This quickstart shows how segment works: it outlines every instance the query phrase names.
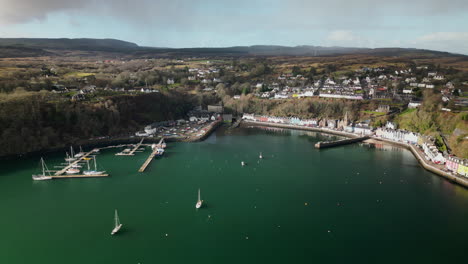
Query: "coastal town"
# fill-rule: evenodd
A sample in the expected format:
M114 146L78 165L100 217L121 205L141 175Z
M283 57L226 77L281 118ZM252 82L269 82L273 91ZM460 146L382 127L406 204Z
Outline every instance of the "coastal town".
M444 153L440 152L436 146L433 138L409 131L401 130L397 129L395 124L388 122L384 127L374 128L365 123L353 123L348 120L347 116L342 120L321 119L323 120L311 119L288 118L269 116L260 116L253 114L245 114L241 117L243 121L261 125L270 125L294 129L302 129L319 131L327 133L333 133L347 137L369 136L370 138L378 140L384 140L391 143L396 143L405 146L413 146L417 148L417 153L414 155L420 155L424 158L423 162L428 163L434 167L449 173L456 177L460 177L465 186L468 181L468 160Z

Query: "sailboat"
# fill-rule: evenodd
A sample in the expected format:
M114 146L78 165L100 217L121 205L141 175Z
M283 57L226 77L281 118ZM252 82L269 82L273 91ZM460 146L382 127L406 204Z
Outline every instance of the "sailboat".
M245 166L245 162L243 161L241 161L241 166Z
M121 229L122 225L120 222L118 215L117 210L115 210L114 225L115 223L114 228L111 233L111 235L114 235L115 234Z
M73 148L74 147L70 146L70 154L69 156L67 152L66 155L65 161L69 162L74 161L77 159L75 158L74 157L74 153Z
M94 155L93 159L94 157L94 170L90 170L89 161L87 161L87 164L88 170L84 171L84 174L87 175L100 175L105 173L105 171L97 171L97 167L96 158Z
M262 152L260 152L259 158L262 159L263 159Z
M198 191L198 199L196 205L196 209L197 209L201 208L203 201L202 199L201 201L200 190L199 188Z
M48 180L52 179L52 178L49 173L49 176L46 175L46 171L49 172L45 163L42 157L41 158L42 174L36 175L32 175L32 179L35 180Z
M74 155L75 158L79 158L83 156L85 153L83 151L81 145L80 148L80 152Z

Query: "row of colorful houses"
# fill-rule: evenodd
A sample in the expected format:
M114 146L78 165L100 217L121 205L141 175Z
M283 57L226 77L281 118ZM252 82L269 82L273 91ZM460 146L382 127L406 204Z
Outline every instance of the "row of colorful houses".
M318 120L314 119L300 119L296 117L286 117L264 116L259 116L252 114L243 114L242 120L249 120L259 122L265 122L279 124L283 124L296 125L301 126L316 127L318 123Z
M452 156L450 156L446 159L445 168L448 170L468 178L468 161L459 159L459 158Z
M419 134L417 133L412 132L403 130L397 130L385 128L378 128L376 131L375 135L382 138L394 141L413 144L417 144L418 142Z

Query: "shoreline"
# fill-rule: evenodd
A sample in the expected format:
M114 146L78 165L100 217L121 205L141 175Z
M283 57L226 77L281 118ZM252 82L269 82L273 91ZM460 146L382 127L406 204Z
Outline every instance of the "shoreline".
M158 143L161 137L139 137L135 136L131 137L108 138L93 140L88 140L90 139L76 141L73 145L78 145L83 147L92 149L97 148L102 149L115 147L121 145L129 145L136 144L143 138L145 143ZM208 125L206 131L203 135L192 137L164 137L166 142L185 142L189 143L202 141L212 134L222 123L222 121L217 120ZM59 147L29 152L27 153L12 155L1 156L0 160L7 160L20 158L24 158L41 154L44 154L62 151L67 151L69 147L65 146L63 147Z
M444 171L428 163L421 155L415 146L408 144L400 142L391 141L386 139L379 138L375 136L370 136L370 139L365 140L366 143L374 144L373 140L396 146L401 147L410 151L419 163L424 169L444 178L448 180L453 183L457 184L463 187L468 188L468 180L461 177ZM250 121L243 120L242 123L251 124L255 126L264 126L275 127L298 130L319 132L343 136L351 138L356 138L360 136L358 135L346 132L336 131L324 128L304 127L300 127L292 125L271 123L263 122Z

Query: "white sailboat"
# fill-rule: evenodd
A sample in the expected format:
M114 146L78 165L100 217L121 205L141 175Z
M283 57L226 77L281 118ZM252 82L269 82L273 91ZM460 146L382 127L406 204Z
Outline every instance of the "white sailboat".
M245 162L243 161L241 161L241 166L245 166Z
M83 156L85 153L83 151L81 145L80 148L80 152L74 155L75 158L79 158Z
M51 174L47 175L46 176L46 171L47 173L49 172L47 167L42 157L41 158L42 174L36 175L32 175L32 179L35 180L49 180L53 178L49 175Z
M95 156L93 157L94 161L94 170L91 170L89 165L89 161L87 161L87 164L88 170L84 171L84 174L87 175L100 175L105 173L105 171L97 171L97 167L96 158Z
M73 148L74 147L70 146L70 154L69 156L67 152L66 155L65 161L70 162L74 161L77 159L75 158L74 157L74 153Z
M122 225L120 222L118 215L117 210L115 210L114 224L114 228L111 233L111 235L114 235L115 234L121 229Z
M262 159L263 159L262 152L260 152L259 158Z
M199 188L198 191L198 199L196 205L196 209L198 209L202 207L203 201L202 199L201 201L200 190Z

